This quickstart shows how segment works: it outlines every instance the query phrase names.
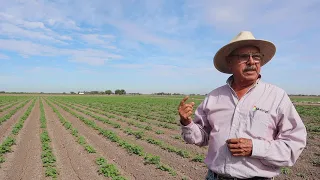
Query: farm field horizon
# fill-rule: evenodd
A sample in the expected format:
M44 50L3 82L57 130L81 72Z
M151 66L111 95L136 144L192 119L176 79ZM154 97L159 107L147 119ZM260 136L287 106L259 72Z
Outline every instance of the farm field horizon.
M207 172L207 168L203 161L207 153L207 147L203 147L187 144L181 139L177 108L183 96L154 96L150 95L128 96L62 95L34 94L30 95L21 94L17 95L7 95L0 95L0 179L86 179L181 179L204 179ZM292 96L291 98L294 103L308 130L308 138L307 147L293 167L283 167L280 175L275 179L317 179L320 175L319 169L320 163L320 106L316 104L320 101L320 97L308 97ZM189 101L194 101L197 108L205 96L190 96Z

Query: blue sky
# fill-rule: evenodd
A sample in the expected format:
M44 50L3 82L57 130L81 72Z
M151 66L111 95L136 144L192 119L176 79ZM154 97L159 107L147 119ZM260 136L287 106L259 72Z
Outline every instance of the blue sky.
M153 93L151 92L207 93L213 89L225 84L226 78L230 75L222 74L215 69L212 63L212 59L217 50L229 41L242 30L252 31L256 38L268 39L277 45L277 52L272 61L262 68L262 76L265 81L276 85L286 90L290 94L320 94L320 64L319 57L320 27L320 2L313 0L304 1L292 0L277 1L273 0L249 0L237 1L223 0L219 1L203 0L170 1L152 0L139 1L135 0L118 1L98 0L86 1L82 0L72 1L65 0L45 1L40 0L16 1L0 0L0 60L1 64L0 79L0 89L5 91L52 92L61 92L115 89L120 88L130 92Z

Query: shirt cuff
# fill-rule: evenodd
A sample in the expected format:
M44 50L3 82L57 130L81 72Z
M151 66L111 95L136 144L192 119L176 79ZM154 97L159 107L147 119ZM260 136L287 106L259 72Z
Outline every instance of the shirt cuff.
M182 130L192 130L192 128L195 124L192 120L190 124L189 122L189 124L185 126L186 125L181 124L181 121L180 123Z
M256 139L252 139L252 145L253 145L252 149L252 153L251 157L261 158L265 158L268 144L268 142L263 140Z

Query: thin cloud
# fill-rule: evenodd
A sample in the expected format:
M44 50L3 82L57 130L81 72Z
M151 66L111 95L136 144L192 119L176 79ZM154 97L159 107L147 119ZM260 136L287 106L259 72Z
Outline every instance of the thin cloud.
M19 54L23 55L27 57L32 56L63 56L70 57L70 61L75 62L87 63L91 65L100 65L104 63L104 61L118 59L122 58L122 56L117 54L109 53L105 51L92 49L76 49L78 50L64 48L64 49L55 48L55 47L38 44L28 41L8 40L4 39L0 39L0 48L4 50L15 52Z
M9 59L9 56L5 55L0 53L0 59L6 60Z
M101 34L81 34L80 36L86 43L90 44L99 45L104 48L111 49L116 49L116 47L110 44L115 37L116 36L111 35Z
M5 23L1 23L0 26L0 31L1 35L5 35L8 37L16 39L17 38L25 38L35 40L33 39L46 40L58 43L65 44L65 42L58 40L51 36L46 35L42 32L38 32L29 30L23 29L17 26L11 24Z

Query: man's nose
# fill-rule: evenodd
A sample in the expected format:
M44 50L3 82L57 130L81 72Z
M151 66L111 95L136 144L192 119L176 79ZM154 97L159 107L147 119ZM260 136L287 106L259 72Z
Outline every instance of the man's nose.
M247 63L251 65L255 64L255 63L252 56L250 55Z

